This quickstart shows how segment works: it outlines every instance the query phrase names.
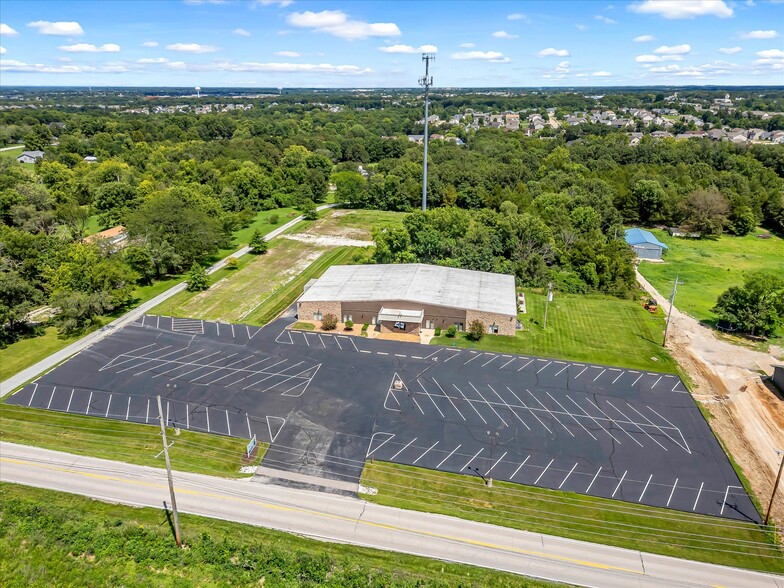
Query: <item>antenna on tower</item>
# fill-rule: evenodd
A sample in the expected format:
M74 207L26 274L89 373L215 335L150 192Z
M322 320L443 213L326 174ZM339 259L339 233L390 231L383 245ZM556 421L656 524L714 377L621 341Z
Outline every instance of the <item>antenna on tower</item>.
M429 75L429 66L430 62L435 60L435 53L422 53L422 59L425 63L425 75L419 79L419 85L423 86L424 90L424 156L423 173L422 196L422 210L426 212L427 204L427 180L428 158L428 145L429 133L428 129L429 107L429 90L433 83L433 77Z

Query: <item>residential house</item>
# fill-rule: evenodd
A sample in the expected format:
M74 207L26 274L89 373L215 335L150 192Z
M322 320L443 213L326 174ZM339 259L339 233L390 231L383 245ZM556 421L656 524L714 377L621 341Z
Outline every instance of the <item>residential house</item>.
M83 161L87 163L97 163L98 160L97 157L90 155L83 157Z
M17 162L22 163L29 164L33 164L37 161L44 158L44 151L35 150L33 151L24 151L16 158Z
M127 246L128 236L124 226L120 225L114 227L94 234L89 236L84 239L84 243L94 243L108 248L110 251L115 252Z
M510 113L505 115L505 125L508 130L512 130L514 131L519 130L520 126L520 118L519 114Z
M625 230L625 240L639 259L661 259L663 251L669 249L666 245L662 243L650 232L639 228L634 228Z

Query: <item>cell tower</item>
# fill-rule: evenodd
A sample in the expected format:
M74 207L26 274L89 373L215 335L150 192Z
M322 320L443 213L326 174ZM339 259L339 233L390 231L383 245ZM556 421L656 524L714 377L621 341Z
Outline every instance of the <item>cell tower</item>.
M425 76L419 79L419 85L423 86L424 90L424 159L423 172L422 195L422 210L426 212L427 206L427 180L428 158L428 147L429 133L428 129L429 107L429 90L433 83L433 78L429 74L429 66L430 62L435 60L435 53L422 53L422 59L425 63Z

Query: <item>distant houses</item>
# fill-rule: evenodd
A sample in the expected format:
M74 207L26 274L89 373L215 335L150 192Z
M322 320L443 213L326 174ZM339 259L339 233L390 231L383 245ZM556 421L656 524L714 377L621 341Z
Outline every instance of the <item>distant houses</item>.
M125 226L119 225L91 235L84 238L84 243L92 243L105 246L111 251L115 252L127 246L128 237Z
M29 164L33 164L40 160L44 158L44 152L36 150L34 151L24 151L16 158L17 162L22 163Z
M625 230L625 239L639 259L658 260L662 258L663 251L669 249L666 245L662 243L650 232L639 228L633 228Z

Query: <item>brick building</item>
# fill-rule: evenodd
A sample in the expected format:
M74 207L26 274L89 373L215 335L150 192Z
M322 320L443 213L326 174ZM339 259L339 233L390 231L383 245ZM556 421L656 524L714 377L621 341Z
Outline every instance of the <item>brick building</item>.
M327 313L335 314L342 323L350 320L357 324L372 324L382 332L418 334L421 328L446 328L455 324L459 330L464 330L471 321L478 319L484 324L487 332L511 336L516 333L517 311L514 276L422 264L379 264L372 265L331 266L319 279L311 282L297 302L299 320L320 320Z

